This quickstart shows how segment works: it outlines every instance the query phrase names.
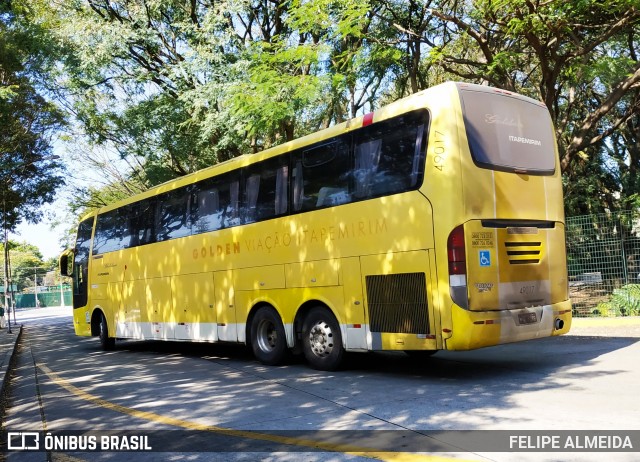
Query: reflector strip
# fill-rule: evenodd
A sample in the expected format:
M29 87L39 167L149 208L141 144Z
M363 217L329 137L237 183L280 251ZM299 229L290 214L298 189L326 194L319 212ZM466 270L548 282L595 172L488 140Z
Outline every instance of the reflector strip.
M372 111L371 113L365 114L363 118L363 121L362 126L364 127L369 125L373 123L373 118L374 114Z
M502 322L499 320L482 320L478 321L474 321L474 324L477 325L481 325L485 324L488 325L499 324Z

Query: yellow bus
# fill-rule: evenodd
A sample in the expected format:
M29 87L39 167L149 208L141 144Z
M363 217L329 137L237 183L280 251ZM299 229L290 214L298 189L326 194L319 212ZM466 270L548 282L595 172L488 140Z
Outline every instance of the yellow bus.
M571 323L571 305L568 295L562 184L552 121L545 106L536 100L494 88L462 83L445 83L395 102L376 111L257 154L242 156L159 186L83 217L79 225L75 248L61 255L61 271L73 277L75 334L100 337L103 348L112 350L116 338L203 342L237 342L249 345L261 363L280 364L290 351L303 353L312 367L329 371L338 367L345 351L398 350L428 355L438 350L465 350L567 333Z

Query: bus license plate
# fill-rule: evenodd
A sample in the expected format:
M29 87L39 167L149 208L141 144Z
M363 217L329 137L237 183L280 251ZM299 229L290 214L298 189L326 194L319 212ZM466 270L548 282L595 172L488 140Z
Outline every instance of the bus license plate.
M519 325L525 324L529 324L536 323L537 321L537 317L535 312L530 312L532 313L523 313L518 315Z

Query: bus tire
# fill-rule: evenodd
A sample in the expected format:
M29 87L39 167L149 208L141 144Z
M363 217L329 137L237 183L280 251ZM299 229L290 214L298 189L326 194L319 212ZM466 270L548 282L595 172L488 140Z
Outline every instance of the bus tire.
M327 309L320 307L315 307L307 315L304 320L302 332L302 345L304 354L309 364L314 368L320 370L332 371L337 369L340 365L344 354L344 350L339 325L334 315Z
M251 322L251 345L254 356L262 363L268 365L278 365L284 360L287 352L286 334L282 323L278 314L273 308L267 307L262 307L254 315Z
M99 336L102 348L105 351L109 351L114 350L115 346L115 338L108 336L108 324L104 313L100 313L99 330Z

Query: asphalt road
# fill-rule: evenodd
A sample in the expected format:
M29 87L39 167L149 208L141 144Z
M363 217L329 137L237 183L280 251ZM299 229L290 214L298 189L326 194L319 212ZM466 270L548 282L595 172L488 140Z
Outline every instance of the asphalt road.
M151 446L170 449L175 452L8 452L8 461L107 461L328 460L498 460L591 460L634 461L640 459L640 451L611 453L567 452L493 452L482 446L461 443L458 431L451 440L436 437L429 439L442 445L412 447L413 435L446 430L501 430L496 437L512 431L550 433L568 431L640 430L640 329L636 326L596 325L576 328L571 335L465 352L441 352L419 364L401 353L349 355L344 370L329 373L310 370L304 362L295 358L282 367L263 367L241 346L150 342L118 342L115 352L101 352L97 339L78 338L73 333L69 309L49 308L17 313L24 327L4 425L7 431L47 432L63 436L65 431L103 432L107 435L151 434ZM389 435L381 430L400 431L400 441L381 442ZM208 443L216 452L201 452ZM373 446L376 451L362 451Z

